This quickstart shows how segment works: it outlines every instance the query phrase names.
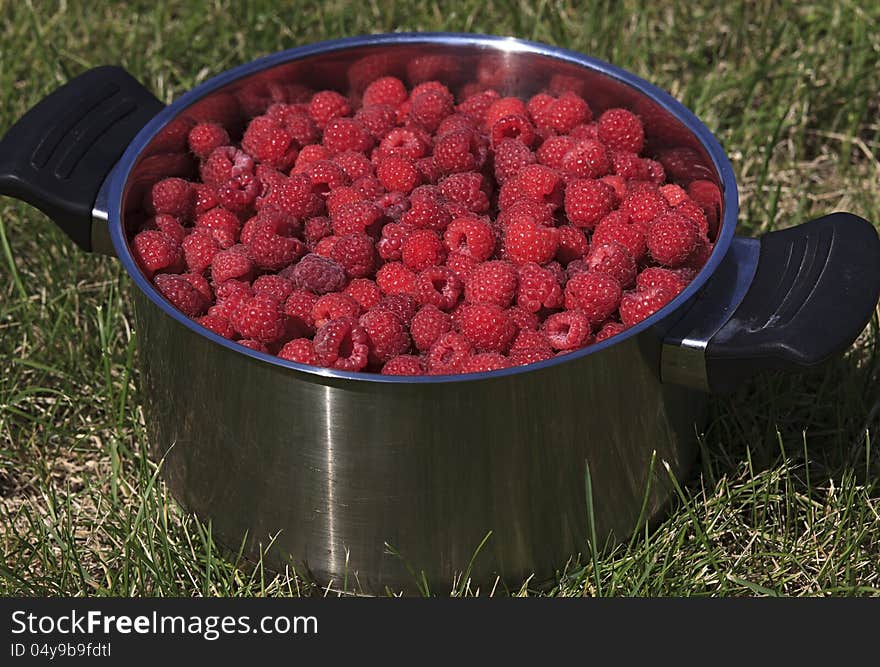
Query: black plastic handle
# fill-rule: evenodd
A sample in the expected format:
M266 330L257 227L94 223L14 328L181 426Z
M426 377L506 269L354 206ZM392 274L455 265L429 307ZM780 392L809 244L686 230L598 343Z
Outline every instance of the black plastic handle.
M801 225L767 234L759 240L738 239L701 296L668 334L664 347L664 380L676 381L676 373L688 366L691 380L700 373L694 373L695 355L702 345L705 387L714 392L728 392L758 372L770 370L796 371L811 368L848 348L870 320L880 295L880 239L874 226L860 217L847 213L834 213ZM718 323L708 331L706 323Z
M0 140L0 192L28 202L46 213L83 249L91 250L92 211L99 191L108 173L137 133L164 105L121 67L104 66L87 71L56 90L27 112Z

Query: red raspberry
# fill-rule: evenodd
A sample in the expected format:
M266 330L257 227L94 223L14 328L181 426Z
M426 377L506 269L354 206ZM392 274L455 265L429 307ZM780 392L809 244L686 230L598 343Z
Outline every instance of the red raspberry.
M220 250L220 247L214 238L208 234L197 231L187 236L183 241L182 248L187 266L191 272L202 274L211 266L214 255Z
M295 289L284 302L284 312L287 317L290 330L301 336L313 336L315 332L315 323L311 312L320 297L309 291L300 289Z
M487 194L489 187L482 174L475 172L464 172L451 175L445 178L438 184L442 194L450 202L462 205L467 212L478 213L486 213L490 206L489 198Z
M335 246L340 237L336 236L327 236L315 245L314 253L326 258L331 258L332 253Z
M362 278L372 274L375 263L375 251L372 240L364 233L355 233L337 238L330 253L330 258L344 268L350 278Z
M659 187L659 191L663 196L671 207L676 207L681 203L689 199L687 194L681 186L674 184L669 184Z
M350 115L352 110L347 98L334 91L325 90L315 94L309 103L308 112L319 128L324 129L333 119Z
M424 157L416 160L414 164L420 175L422 181L427 184L434 185L440 180L441 176L439 169L437 169L432 157Z
M220 283L215 283L215 290L217 301L216 305L230 306L230 311L226 314L227 318L231 315L231 311L246 297L254 295L250 283L236 279L230 279Z
M285 360L310 365L318 365L318 361L312 341L305 338L300 338L289 341L285 344L278 353L278 357Z
M413 230L412 226L396 223L388 223L382 227L381 236L376 245L377 252L382 259L386 261L395 261L401 259L403 242L406 238Z
M552 260L556 252L559 241L559 231L555 228L540 225L530 218L523 217L508 224L504 231L503 249L505 258L517 264L532 262L543 264Z
M195 192L195 202L194 215L196 218L209 210L218 206L219 202L217 201L214 189L210 186L202 183L196 183L192 185Z
M679 294L690 283L690 276L686 276L676 270L671 270L658 267L647 267L639 273L636 279L636 288L642 292L654 287L660 287L671 292L675 295Z
M355 114L354 119L364 127L374 141L379 141L390 131L396 126L397 113L394 107L386 105L375 105L370 107L365 107L361 109Z
M246 244L250 256L258 268L263 270L278 271L291 264L298 258L304 254L306 249L303 243L293 236L297 228L285 216L274 211L264 212L257 216L253 229Z
M479 170L484 164L487 153L487 149L479 134L470 129L465 129L447 133L436 140L433 150L433 164L441 174L472 171Z
M266 116L259 116L251 121L242 138L241 145L243 150L253 157L256 162L281 170L286 171L292 167L298 155L298 145L291 133L272 119Z
M523 199L513 203L504 210L499 212L496 220L497 226L502 229L506 227L511 223L519 220L523 218L528 218L539 224L547 226L554 226L554 221L552 212L545 206L537 202L527 199Z
M332 158L335 163L345 172L348 177L352 181L365 176L370 176L374 174L373 166L369 159L363 154L356 151L343 151Z
M708 236L709 232L709 227L708 220L702 208L690 199L686 199L673 208L676 212L691 220L697 227L699 233L703 236Z
M292 174L305 173L312 164L325 160L329 160L332 157L329 151L323 146L315 144L310 144L303 147L300 151L297 157L291 172Z
M536 155L518 139L508 138L502 140L494 145L494 173L498 183L503 184L517 175L526 166L535 163Z
M414 294L416 289L416 275L400 262L389 262L382 266L376 273L376 282L384 294Z
M407 157L414 160L421 158L427 155L430 144L430 139L415 128L397 128L390 131L380 143L373 155L373 160L381 161L391 156Z
M238 241L241 225L238 217L230 211L217 207L203 214L196 219L195 226L196 230L212 237L222 249L228 249Z
M623 323L626 327L630 327L646 319L655 313L672 300L675 296L675 292L659 286L636 291L627 292L622 298L620 304L620 316Z
M307 115L307 105L285 104L279 104L271 105L267 110L266 115L280 125L292 135L298 147L303 147L314 144L317 140L319 135L318 129L312 118Z
M553 103L555 99L553 96L545 92L541 92L530 98L527 103L527 110L530 116L534 119L539 115Z
M132 241L132 250L134 255L145 274L150 277L155 273L165 271L175 273L182 271L184 266L184 256L180 246L175 240L163 232L156 230L146 230L137 234Z
M452 270L463 282L473 269L479 264L481 260L461 252L452 252L447 256L446 266Z
M432 304L443 310L448 311L455 307L462 293L462 281L450 268L437 266L425 269L416 277L413 292L416 299L423 305Z
M409 352L412 340L398 317L388 310L378 308L369 311L360 317L359 323L365 330L368 336L369 354L370 363L374 365L381 365L394 357Z
M647 188L641 188L631 192L623 201L619 209L628 214L634 223L643 224L648 223L668 210L668 205L665 199L658 191Z
M578 349L591 342L591 325L586 315L576 310L570 310L550 315L543 324L543 330L549 341L552 348L559 351L565 351Z
M244 299L231 315L230 322L241 337L260 341L269 344L280 340L286 332L285 317L281 302L270 294L262 293Z
M446 257L446 251L438 235L429 229L417 229L406 237L402 245L402 260L405 266L414 272L418 272L429 267L443 264Z
M314 254L308 254L293 265L282 272L282 276L292 281L298 288L308 290L316 294L323 294L340 290L344 285L346 280L345 271L339 264L331 259L324 258Z
M386 218L395 222L399 222L403 215L408 209L410 205L410 201L406 194L399 192L387 192L373 202L380 208Z
M618 307L620 303L622 292L620 285L617 280L606 274L587 271L572 276L567 283L564 292L564 305L567 310L582 310L592 326L596 326L608 318Z
M448 332L440 337L429 350L427 357L427 364L428 372L433 375L457 374L468 357L472 355L473 349L471 342L464 335L454 332Z
M318 214L322 208L321 198L313 192L311 179L304 174L294 174L288 177L276 171L258 169L258 173L262 186L262 192L255 202L256 210L275 209L287 215L298 218L303 218Z
M263 342L247 339L243 339L237 341L239 345L247 348L252 350L264 353L268 353L268 348Z
M698 231L696 225L690 220L675 212L668 212L655 219L649 227L647 237L647 246L652 258L660 264L671 267L677 267L683 265L696 248L698 237Z
M559 242L555 259L564 265L574 260L583 258L589 250L589 243L583 231L571 225L562 225L558 227L559 233Z
M605 175L600 180L613 188L615 192L616 201L620 202L625 198L629 191L626 179L617 175Z
M342 186L348 185L349 178L343 169L337 164L329 160L321 160L311 163L301 172L309 178L311 184L311 188L313 193L326 196L330 191Z
M363 327L354 318L342 318L335 320L331 320L318 329L314 339L314 346L318 363L323 366L348 371L358 371L363 369L367 366L369 353L368 336Z
M537 314L529 311L519 306L513 306L508 310L509 316L518 330L536 330L540 324Z
M612 165L611 155L605 147L599 141L587 139L577 144L562 157L562 169L568 174L574 177L595 179L606 175L610 172Z
M214 295L208 282L202 275L191 273L180 274L204 297L206 303L208 304L212 303L214 299Z
M487 128L490 128L501 119L506 116L515 115L526 115L527 111L525 103L518 98L512 97L507 97L496 100L488 107L484 119L484 123Z
M316 327L321 327L325 322L344 317L356 318L362 313L359 304L351 297L343 293L329 293L318 298L313 307L311 313L311 317Z
M265 293L270 294L283 303L287 300L294 288L292 282L281 276L276 274L266 274L255 279L252 286L254 294Z
M352 187L348 186L341 186L331 191L326 197L325 204L327 212L331 218L339 213L344 208L349 205L357 203L362 204L370 204L370 202L365 201L361 194Z
M435 135L438 139L448 133L465 130L472 131L478 131L478 124L473 117L466 114L458 113L454 113L444 119L438 127Z
M146 230L156 229L166 234L170 237L179 245L182 243L187 233L181 224L172 216L165 214L159 214L145 221L143 228Z
M446 229L443 239L446 247L450 253L454 252L463 254L480 261L485 261L493 254L495 247L495 237L491 225L483 220L476 218L464 217L453 220Z
M488 303L495 304L503 308L509 307L517 293L518 277L517 268L509 262L500 260L493 260L477 265L469 274L465 282L465 300L472 303Z
M484 121L487 111L500 97L496 90L489 90L476 92L464 98L457 108L457 112L466 114L478 121Z
M220 336L227 339L232 339L235 334L235 330L227 318L219 314L214 314L210 313L200 317L196 320L200 325Z
M524 197L545 205L555 211L563 202L564 183L559 173L555 170L540 164L531 164L522 168L517 175L517 183Z
M565 212L570 222L575 226L592 230L598 222L613 210L615 202L615 194L613 188L600 180L587 179L574 181L568 184L565 194Z
M535 263L528 263L519 267L518 274L517 304L529 312L537 312L543 308L555 309L561 307L563 302L562 288L551 270L543 268Z
M592 121L592 112L586 102L579 96L570 92L564 92L560 97L548 103L542 99L540 103L534 104L530 110L537 126L542 129L548 129L563 134L570 132L575 126Z
M491 127L489 131L492 146L498 146L504 139L514 139L519 141L524 145L529 148L534 144L536 137L535 129L527 117L521 114L511 114L503 117L496 121Z
M532 349L537 350L545 350L548 352L552 352L549 340L544 330L521 329L515 338L510 350L511 355L517 351Z
M382 375L409 376L417 376L425 374L421 358L413 355L401 355L391 359L385 363L381 371Z
M189 282L185 276L173 274L157 274L152 281L160 293L173 305L185 315L192 318L202 315L207 309L209 303L205 296Z
M597 130L599 140L612 150L627 151L638 154L642 150L645 136L642 124L638 117L628 110L620 108L606 110L599 118Z
M595 335L595 342L597 343L607 339L624 331L626 327L621 323L614 321L608 321L603 325Z
M237 214L245 215L251 211L260 192L260 183L254 175L247 173L243 173L233 177L217 186L216 195L218 203L225 208Z
M362 200L347 204L334 211L330 211L331 222L334 233L340 236L355 233L368 233L377 227L382 219L382 210L370 202Z
M396 156L390 156L379 163L376 172L378 179L387 190L409 193L420 183L421 177L412 160L404 157Z
M392 312L406 326L410 326L412 320L419 307L418 303L411 295L400 293L398 294L390 294L383 297L377 307Z
M379 287L373 280L362 278L354 278L345 289L345 293L354 299L361 307L363 311L369 310L378 305L382 297L382 293Z
M365 127L356 119L344 118L336 118L328 122L324 131L322 145L333 155L350 150L362 152L368 151L373 146L373 137Z
M253 175L255 171L255 164L253 158L243 151L230 146L224 146L214 150L202 164L200 168L200 174L203 182L216 188L236 176L243 174Z
M696 247L694 251L685 263L685 267L696 272L700 270L708 260L711 255L714 245L704 236L698 235Z
M509 368L511 365L508 359L503 355L496 352L485 352L476 354L469 357L464 361L460 371L462 373L480 373Z
M168 214L182 221L190 220L193 214L195 203L195 192L189 182L179 178L167 178L157 181L150 190L145 201L145 208L150 215L163 214Z
M721 217L722 205L722 195L717 185L710 180L693 180L687 187L687 192L690 198L702 208L706 216L709 226L713 234L716 232Z
M310 218L305 221L303 233L307 245L311 250L322 239L332 235L332 226L329 218L321 216Z
M414 190L411 196L411 208L401 217L401 222L415 227L433 229L437 231L444 230L452 218L445 204L445 199L437 188L433 186L420 186Z
M576 142L579 142L587 140L594 140L598 139L597 122L592 122L590 123L582 124L577 126L570 131L568 135Z
M505 352L510 345L516 332L516 328L505 309L495 304L466 304L462 309L460 319L460 331L474 346L477 352Z
M351 186L357 192L366 200L374 200L386 193L378 179L373 176L366 176L355 180Z
M374 105L385 105L398 106L406 100L408 95L405 85L397 77L387 76L375 80L367 86L363 93L362 104L365 108Z
M229 136L224 127L214 123L200 123L193 127L188 136L188 144L191 151L194 155L200 159L205 159L217 148L229 144Z
M624 151L612 151L611 155L612 167L613 173L625 179L635 181L650 181L651 175L647 162L641 158L635 153Z
M452 330L453 325L451 316L434 306L429 304L421 307L413 317L410 327L410 331L414 345L420 352L427 352L442 335Z
M610 275L624 288L629 287L634 283L637 272L637 264L625 247L617 242L605 243L598 243L594 242L586 259L587 266L589 270Z
M510 352L508 358L512 366L522 366L548 360L555 356L551 349L546 350L540 349L529 348Z
M616 242L624 246L637 263L642 260L647 252L645 232L641 226L629 222L629 215L622 211L614 211L599 222L594 230L592 239L594 244L600 244Z
M563 161L567 153L577 146L577 142L569 136L561 135L559 136L551 136L544 140L536 152L536 156L539 163L559 170L563 169Z
M454 101L451 95L446 91L432 89L419 92L413 91L409 113L409 117L414 123L430 132L435 131L442 120L454 111Z
M644 159L644 163L647 169L649 177L649 180L655 184L660 185L664 183L666 179L665 171L661 163L655 160L649 159Z

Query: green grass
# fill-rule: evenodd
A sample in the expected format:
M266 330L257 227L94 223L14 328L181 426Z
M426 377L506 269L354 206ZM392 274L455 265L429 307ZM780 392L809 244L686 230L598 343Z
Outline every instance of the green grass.
M707 122L729 152L741 186L740 234L757 234L797 223L832 210L847 210L880 222L880 5L854 2L602 2L460 0L454 3L373 1L357 7L341 0L296 3L208 1L93 3L8 2L0 4L0 131L65 79L93 65L119 62L167 102L205 78L257 56L322 38L391 30L451 30L510 34L572 48L621 65L671 91ZM272 575L218 549L210 530L175 506L146 456L141 412L133 390L138 381L127 280L114 260L80 253L44 216L22 204L0 199L0 430L0 595L280 595L325 593L290 573ZM731 397L713 399L711 424L699 436L701 462L662 524L613 549L588 549L561 573L552 595L877 595L880 591L880 453L871 449L880 417L876 318L846 357L808 375L758 379ZM474 593L470 586L451 584L436 595Z

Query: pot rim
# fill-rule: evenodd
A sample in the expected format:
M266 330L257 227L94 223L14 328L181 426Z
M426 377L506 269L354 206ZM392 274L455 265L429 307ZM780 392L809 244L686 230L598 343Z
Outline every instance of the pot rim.
M726 254L734 236L738 211L738 196L735 175L726 154L716 138L697 116L667 92L623 69L603 61L571 50L517 38L471 33L429 32L412 32L365 35L322 41L268 55L227 70L196 86L167 106L145 125L128 146L109 177L108 222L111 238L118 258L139 289L167 315L193 332L229 349L261 362L309 376L360 381L399 384L442 383L491 379L537 371L577 360L619 344L657 325L685 305L705 284L714 273ZM684 291L649 318L604 341L542 362L486 372L450 375L392 376L373 373L334 370L287 361L269 354L252 350L216 334L185 316L161 295L141 271L131 253L123 227L121 206L130 174L142 151L159 131L185 109L210 94L240 79L265 69L303 58L332 53L356 47L377 47L413 44L478 47L511 53L530 53L562 61L595 71L622 82L653 101L680 121L699 141L709 156L720 179L723 199L723 214L713 252L706 264Z

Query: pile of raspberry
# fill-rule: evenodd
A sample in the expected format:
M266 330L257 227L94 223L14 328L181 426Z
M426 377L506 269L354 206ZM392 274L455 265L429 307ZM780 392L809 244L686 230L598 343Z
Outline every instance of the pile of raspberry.
M292 103L275 103L245 124L239 141L220 124L198 123L187 132L188 149L198 161L200 181L165 177L147 191L144 207L149 217L130 243L144 273L178 310L218 335L285 360L334 369L408 375L484 372L538 362L608 339L653 314L685 288L710 255L719 212L718 188L708 180L667 182L667 175L687 171L688 150L671 151L655 160L647 156L645 132L640 118L625 108L610 108L595 118L587 101L574 92L540 93L526 100L468 87L458 101L445 85L431 80L408 89L398 77L382 77L351 98L327 89Z

